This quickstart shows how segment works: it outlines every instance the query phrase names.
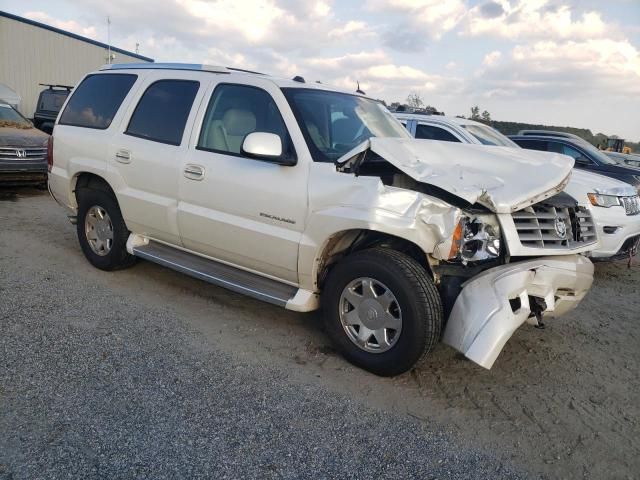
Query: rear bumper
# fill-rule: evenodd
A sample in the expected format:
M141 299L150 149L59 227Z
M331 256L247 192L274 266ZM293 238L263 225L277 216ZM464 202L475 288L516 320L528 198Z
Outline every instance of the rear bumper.
M466 282L454 305L444 332L443 342L462 352L467 357L484 368L491 368L503 347L516 330L532 316L529 297L536 297L545 301L546 307L543 313L545 318L560 316L576 307L589 289L593 280L593 265L586 257L578 255L546 257L495 267L484 272Z

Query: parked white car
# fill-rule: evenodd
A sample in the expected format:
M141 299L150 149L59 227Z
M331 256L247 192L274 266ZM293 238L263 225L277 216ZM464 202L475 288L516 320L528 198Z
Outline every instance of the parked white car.
M630 257L636 254L640 240L640 200L633 186L615 179L587 171L574 169L571 178L564 191L575 198L579 203L589 208L597 226L600 246L589 254L592 258L602 260L612 260ZM442 116L396 113L395 116L401 121L414 137L453 142L458 142L496 147L521 148L514 142L490 126L469 119ZM531 150L525 150L535 155L548 153Z
M471 145L414 140L383 106L369 98L300 79L286 80L219 67L175 64L110 65L85 77L69 96L57 120L50 150L50 190L54 198L69 210L83 252L91 264L106 271L130 266L137 256L227 288L295 311L311 311L323 305L327 332L343 355L355 364L383 376L407 371L441 339L483 367L490 368L512 333L525 322L539 324L543 317L557 317L578 305L592 284L593 264L583 255L597 246L597 236L589 210L576 205L564 190L574 163L567 156L536 158L522 151L489 149Z

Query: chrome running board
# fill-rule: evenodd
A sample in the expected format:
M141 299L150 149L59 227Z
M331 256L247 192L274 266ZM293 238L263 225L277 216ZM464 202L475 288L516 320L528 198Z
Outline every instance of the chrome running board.
M208 259L156 242L151 241L145 245L134 246L131 250L133 254L138 257L181 272L209 283L270 303L286 308L288 302L294 298L298 292L298 288L227 265Z

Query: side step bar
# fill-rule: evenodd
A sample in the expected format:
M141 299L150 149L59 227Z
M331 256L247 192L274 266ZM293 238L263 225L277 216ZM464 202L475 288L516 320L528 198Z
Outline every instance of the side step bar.
M131 251L135 256L181 272L199 279L257 299L283 307L292 308L288 304L299 292L298 288L214 261L159 243L151 241L145 245L132 246Z

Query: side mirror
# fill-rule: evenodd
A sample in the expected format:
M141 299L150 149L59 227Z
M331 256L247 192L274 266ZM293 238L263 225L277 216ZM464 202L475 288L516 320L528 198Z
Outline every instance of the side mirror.
M589 159L583 156L582 156L575 158L575 163L582 165L591 165L592 163Z
M295 165L295 160L283 158L283 149L281 137L277 134L264 132L254 132L247 135L242 143L241 153L251 158L286 165Z

